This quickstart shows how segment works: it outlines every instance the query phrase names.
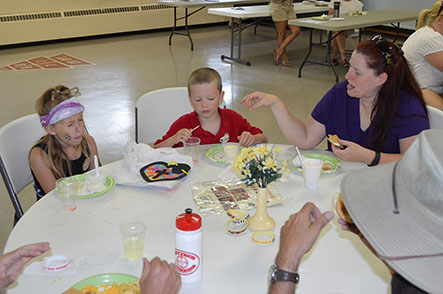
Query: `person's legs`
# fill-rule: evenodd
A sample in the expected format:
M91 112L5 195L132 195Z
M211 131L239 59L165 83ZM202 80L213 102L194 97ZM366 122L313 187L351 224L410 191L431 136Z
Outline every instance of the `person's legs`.
M434 107L443 111L443 97L433 91L429 89L421 89L422 91L423 98L426 104Z
M337 32L333 32L332 47L332 62L334 66L337 66L338 64L337 55L339 50L336 37L335 36L339 33Z
M287 21L276 21L274 22L277 30L278 36L278 49L277 47L274 51L274 60L276 65L277 65L281 62L280 61L283 51L280 50L281 46L285 40L287 27Z
M346 41L346 32L342 32L335 38L337 41L337 45L340 52L343 66L345 67L349 66L349 64L346 57L346 51L345 53L346 47L345 43Z
M291 25L288 25L290 32L285 38L281 44L280 43L279 51L282 52L283 60L283 65L286 66L290 66L290 65L286 52L286 48L300 33L300 27Z

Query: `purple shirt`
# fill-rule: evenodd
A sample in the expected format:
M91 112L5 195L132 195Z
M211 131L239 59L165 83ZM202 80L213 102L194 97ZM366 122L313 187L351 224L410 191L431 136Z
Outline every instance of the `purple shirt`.
M365 132L360 129L360 120L359 99L350 97L347 93L347 82L345 81L337 84L329 90L316 106L311 114L314 119L325 126L326 130L326 134L335 134L341 139L348 140L370 149L374 148L375 139L371 135L374 127L372 123ZM389 153L400 153L399 140L405 138L419 134L422 130L429 129L429 122L426 116L424 108L417 98L410 94L405 92L401 94L402 96L402 101L397 110L397 114L394 118L391 129L386 138L382 152ZM328 150L332 149L328 141Z

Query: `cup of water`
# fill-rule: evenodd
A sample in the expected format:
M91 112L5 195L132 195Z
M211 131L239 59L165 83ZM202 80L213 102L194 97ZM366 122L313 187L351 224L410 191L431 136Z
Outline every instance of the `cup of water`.
M120 225L120 230L122 237L126 259L133 262L138 260L142 258L144 250L144 243L147 227L143 221L139 220L131 220L131 221L124 223Z
M76 194L76 186L77 182L68 177L64 177L66 178L60 178L56 180L56 189L57 197L60 201L61 209L64 211L72 211L76 210L77 206L76 199L77 192Z

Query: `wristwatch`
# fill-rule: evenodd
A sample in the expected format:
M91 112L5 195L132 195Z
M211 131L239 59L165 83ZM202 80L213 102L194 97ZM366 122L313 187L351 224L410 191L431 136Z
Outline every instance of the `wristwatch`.
M277 265L273 264L269 269L268 276L268 286L272 286L275 282L282 281L292 282L296 284L299 282L299 274L286 271L279 269Z

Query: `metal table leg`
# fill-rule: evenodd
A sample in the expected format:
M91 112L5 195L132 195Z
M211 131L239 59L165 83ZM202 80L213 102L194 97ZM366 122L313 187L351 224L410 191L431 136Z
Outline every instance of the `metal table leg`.
M190 13L188 13L188 8L185 8L185 15L182 17L177 17L176 7L174 7L174 24L171 32L169 38L169 46L171 46L171 44L172 38L174 34L186 36L188 37L191 45L191 50L193 50L193 42L189 29L188 22L188 18L192 15L205 8L205 6L204 6ZM177 21L184 19L185 21L185 33L176 31L177 29Z
M255 24L257 22L255 21L245 26L242 25L242 21L240 17L239 20L239 26L237 30L236 30L235 29L233 24L231 27L231 41L230 56L222 55L221 54L221 58L223 61L227 60L243 64L250 66L252 62L245 60L241 59L241 47L242 43L241 35L243 30L250 26ZM238 50L237 57L234 57L235 35L236 31L238 32ZM234 23L236 18L232 18L232 23Z

